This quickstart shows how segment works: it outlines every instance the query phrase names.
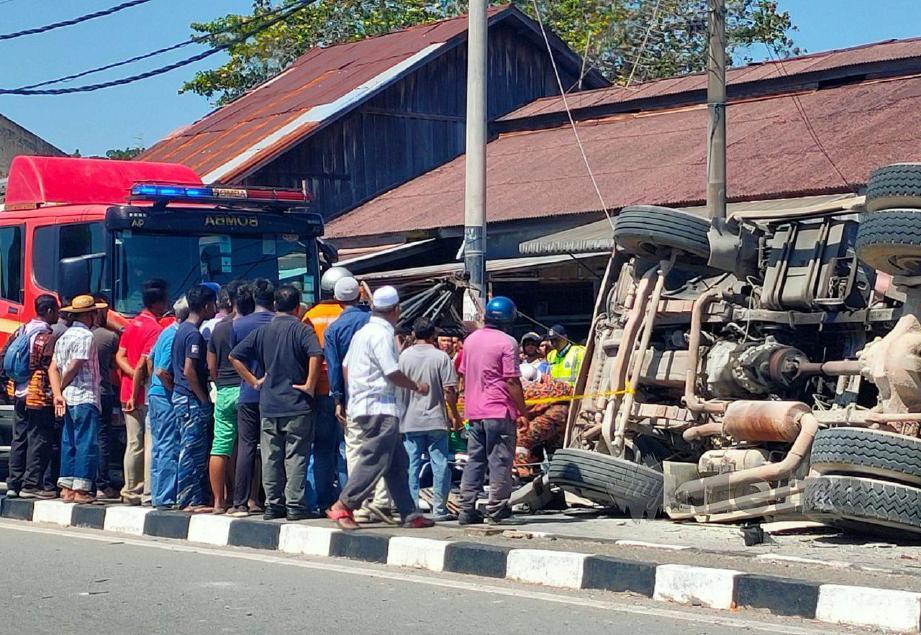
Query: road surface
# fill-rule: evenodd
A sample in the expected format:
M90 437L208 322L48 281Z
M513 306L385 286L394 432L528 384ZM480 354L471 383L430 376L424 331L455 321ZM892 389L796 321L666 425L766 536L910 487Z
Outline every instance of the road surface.
M241 633L330 632L421 633L472 632L533 635L540 632L587 633L727 634L743 632L826 633L832 630L826 625L753 613L728 613L681 607L616 594L561 591L486 579L387 568L341 560L290 557L250 550L200 547L183 542L124 537L87 530L35 527L12 521L0 521L0 596L6 598L0 618L5 633L69 633Z

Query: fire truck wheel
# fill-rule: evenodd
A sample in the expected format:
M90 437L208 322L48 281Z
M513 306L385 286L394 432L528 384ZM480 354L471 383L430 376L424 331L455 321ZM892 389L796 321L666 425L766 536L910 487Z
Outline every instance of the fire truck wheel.
M855 248L858 258L871 267L888 274L911 276L921 275L921 209L887 209L863 215L859 227Z
M882 167L872 173L868 182L865 205L869 212L898 208L921 208L921 163L901 163Z
M822 430L816 435L811 454L811 467L821 474L850 474L863 475L915 485L921 485L921 439L909 437L889 432L860 428L841 427Z
M681 211L663 207L651 206L630 206L621 210L616 219L613 234L614 242L627 253L631 255L658 260L670 257L673 250L680 252L676 260L677 264L705 265L710 256L710 249L708 237L709 223L706 219Z
M663 477L661 472L630 461L590 451L577 449L562 449L555 452L550 463L549 480L551 484L602 505L613 505L635 517L656 517L662 505Z
M897 536L912 534L916 538L921 532L921 489L901 484L860 477L839 475L830 475L807 478L803 500L804 512L808 517L849 531L879 535L886 534Z

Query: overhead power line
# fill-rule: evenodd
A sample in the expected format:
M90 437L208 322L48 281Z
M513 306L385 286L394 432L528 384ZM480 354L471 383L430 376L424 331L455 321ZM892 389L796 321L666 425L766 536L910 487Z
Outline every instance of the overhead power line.
M557 64L543 20L536 0L531 1L550 60L560 93L561 98L565 109L578 147L583 161L602 209L612 229L614 229L614 221L607 206L590 164L589 160L570 109Z
M269 18L288 9L288 7L281 6L266 13L243 20L239 23L224 29L191 38L185 41L140 55L77 73L20 87L16 90L26 90L39 88L45 86L69 81L129 64L156 56L194 44L206 41L213 37L243 26Z
M831 166L833 170L842 181L848 189L852 187L847 178L832 158L819 137L800 99L799 95L794 92L790 95L797 111L800 116L807 131L813 142ZM775 58L781 72L785 76L789 76L780 53L774 46L770 45L767 48L769 57Z
M7 40L42 33L60 28L74 25L94 19L110 15L131 7L149 2L152 0L129 0L118 5L102 10L67 20L42 26L16 32L4 34L0 34L0 41Z
M25 88L7 89L0 89L0 94L15 95L59 95L94 91L117 86L124 85L166 73L202 60L242 42L272 26L288 18L317 0L304 0L288 7L273 18L231 40L191 57L142 73L110 81L74 87L51 89L29 89Z

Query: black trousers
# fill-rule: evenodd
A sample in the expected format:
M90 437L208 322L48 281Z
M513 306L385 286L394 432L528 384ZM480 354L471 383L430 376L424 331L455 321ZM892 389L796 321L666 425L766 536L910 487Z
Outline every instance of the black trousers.
M104 395L101 396L101 403L100 424L98 430L98 455L99 461L96 482L96 487L98 491L112 486L110 471L110 461L111 433L114 402L114 395Z
M235 470L233 502L234 507L247 506L249 501L253 478L255 470L261 425L259 407L258 403L239 403L237 413L237 450Z
M7 481L8 491L19 491L23 488L45 489L49 487L45 480L46 471L51 463L55 422L53 408L26 409L25 398L16 398L14 408L15 416L9 462L9 473ZM53 482L49 488L54 488Z

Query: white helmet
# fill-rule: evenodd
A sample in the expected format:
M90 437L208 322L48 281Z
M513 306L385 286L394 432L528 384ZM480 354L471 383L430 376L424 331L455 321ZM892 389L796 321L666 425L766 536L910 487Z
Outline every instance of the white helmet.
M326 271L322 276L320 284L321 291L330 296L333 294L336 282L345 277L352 277L351 272L345 268L340 266L333 266Z

